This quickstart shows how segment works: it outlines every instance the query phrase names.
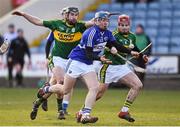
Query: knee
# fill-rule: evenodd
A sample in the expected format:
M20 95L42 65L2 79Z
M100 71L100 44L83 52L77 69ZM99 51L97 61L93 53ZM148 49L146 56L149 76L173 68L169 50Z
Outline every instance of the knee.
M141 81L136 81L138 82L133 83L133 85L134 83L133 88L137 90L141 90L143 87L143 85Z
M71 89L67 88L63 90L63 94L66 95L71 92Z

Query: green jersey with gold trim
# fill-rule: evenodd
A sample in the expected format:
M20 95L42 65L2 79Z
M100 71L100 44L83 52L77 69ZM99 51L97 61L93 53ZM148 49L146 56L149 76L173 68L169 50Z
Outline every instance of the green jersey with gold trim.
M53 32L54 36L55 44L52 50L52 54L53 56L57 56L61 57L65 59L68 59L68 56L72 49L78 45L81 39L83 33L86 29L85 22L78 21L75 25L69 25L63 20L53 20L49 21L43 21L43 25L46 27L50 28Z
M119 32L118 31L117 29L113 31L113 35L116 39L117 43L121 44L127 48L132 49L134 48L136 40L135 34L131 32L130 32L127 34L123 34ZM125 61L116 55L114 55L107 51L104 52L104 53L106 57L107 58L111 60L112 61L112 65L122 65L126 63ZM127 57L127 54L119 52L118 53L125 57Z

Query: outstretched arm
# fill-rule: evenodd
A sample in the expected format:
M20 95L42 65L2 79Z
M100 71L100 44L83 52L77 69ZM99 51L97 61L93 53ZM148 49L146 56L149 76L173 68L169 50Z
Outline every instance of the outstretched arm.
M90 20L85 22L86 29L87 28L88 28L94 25L94 18L93 18Z
M37 17L31 15L27 13L19 11L16 11L11 14L13 15L22 16L23 17L33 24L35 25L42 26L43 26L43 20Z

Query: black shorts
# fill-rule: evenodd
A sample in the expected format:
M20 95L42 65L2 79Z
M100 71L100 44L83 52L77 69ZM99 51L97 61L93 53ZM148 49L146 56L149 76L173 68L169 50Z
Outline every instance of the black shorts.
M24 65L24 60L13 60L13 65L20 64L20 65L23 69Z

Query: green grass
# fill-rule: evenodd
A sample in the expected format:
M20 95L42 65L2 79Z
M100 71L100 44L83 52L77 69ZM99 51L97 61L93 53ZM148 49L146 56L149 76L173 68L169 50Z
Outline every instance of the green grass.
M180 91L142 91L141 93L134 103L131 108L131 114L135 117L136 121L133 123L129 123L125 121L118 118L117 114L122 106L128 90L123 90L117 89L119 90L109 90L101 100L97 102L93 110L92 115L99 117L99 121L94 124L89 124L87 125L106 126L135 126L139 125L152 126L150 125L174 126L172 125L180 126ZM85 95L87 91L83 89L77 89L74 91L74 95L71 101L69 108L70 115L68 116L66 120L61 121L56 118L57 113L56 108L56 102L54 94L50 99L49 102L49 111L45 112L40 109L36 120L30 120L29 116L32 106L32 101L35 99L36 89L4 89L0 88L0 125L3 126L20 126L18 125L25 126L23 125L32 126L36 126L40 125L47 126L75 126L82 125L75 122L75 118L74 116L75 112L79 110L84 101Z

